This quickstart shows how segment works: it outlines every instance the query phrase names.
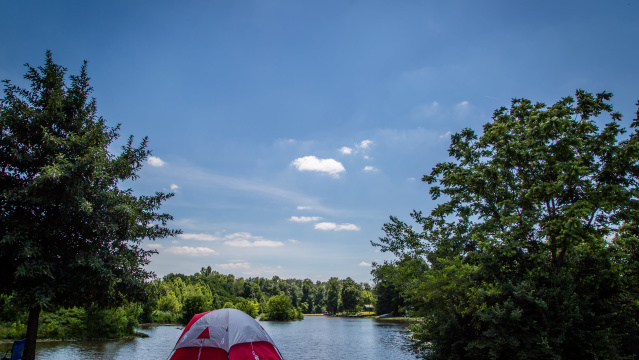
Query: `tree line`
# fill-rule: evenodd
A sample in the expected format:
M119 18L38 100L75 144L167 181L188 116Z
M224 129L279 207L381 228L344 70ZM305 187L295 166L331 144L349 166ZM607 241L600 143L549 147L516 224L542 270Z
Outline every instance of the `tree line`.
M327 311L331 313L354 313L360 311L363 306L374 303L375 299L369 284L356 282L350 278L340 279L333 277L326 282L294 279L282 279L276 276L269 279L260 277L246 278L225 275L213 270L209 266L194 275L172 274L146 283L147 300L143 302L132 302L116 308L100 308L96 306L61 308L50 311L43 311L40 321L38 337L45 338L110 338L135 335L135 329L139 323L186 323L196 314L222 308L233 308L241 310L255 318L259 316L261 320L303 320L303 314L321 314ZM3 295L0 300L0 338L23 338L27 329L25 325L28 314L15 304L11 296Z
M282 279L275 275L272 279L257 277L245 278L222 274L212 270L210 266L191 276L179 274L170 274L150 284L152 290L150 299L146 304L144 320L152 322L179 321L187 322L194 314L214 309L227 308L235 308L241 310L254 317L261 316L262 319L285 320L300 318L302 314L318 314L327 311L332 313L343 312L357 312L365 303L375 301L369 284L365 283L357 283L350 278L342 279L332 278L325 282L295 279ZM296 311L297 317L276 315L292 309Z

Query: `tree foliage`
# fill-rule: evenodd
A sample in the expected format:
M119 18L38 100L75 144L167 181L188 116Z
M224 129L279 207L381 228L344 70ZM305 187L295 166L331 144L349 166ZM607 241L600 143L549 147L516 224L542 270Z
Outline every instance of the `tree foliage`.
M357 312L358 308L363 305L362 290L361 286L349 277L342 281L341 292L342 306L345 311L349 312Z
M377 267L375 272L386 274L415 314L425 319L414 327L418 349L425 359L504 359L508 358L625 359L639 353L639 296L637 284L637 254L639 207L637 183L639 176L639 116L629 125L634 130L629 133L620 124L621 115L613 111L609 93L592 94L579 90L574 97L566 97L551 106L522 99L513 100L510 108L500 108L493 114L493 121L485 125L481 137L468 128L452 136L449 151L452 161L438 164L422 179L430 185L431 198L443 201L426 216L415 210L411 216L419 226L419 231L394 217L383 227L386 234L376 245L396 255L397 260ZM611 119L600 128L599 124L606 115ZM414 271L419 261L424 271Z
M29 66L24 78L31 84L26 90L4 79L5 88L0 110L0 166L2 170L0 177L0 278L0 293L13 294L13 300L29 308L31 312L25 358L34 358L35 336L40 309L52 309L58 306L69 307L79 305L111 306L126 300L140 300L145 298L145 281L152 275L142 266L148 263L153 251L144 250L140 245L143 239L156 239L174 235L177 231L165 227L172 216L156 212L162 203L173 195L159 192L151 196L135 196L130 189L121 189L122 182L135 179L149 153L146 137L136 146L131 136L117 156L109 152L109 147L118 137L119 127L111 128L97 113L96 100L89 97L92 91L84 62L79 75L71 75L69 84L65 81L66 69L54 63L51 53L47 51L44 66L36 68Z
M339 309L340 301L340 295L341 287L338 279L334 277L330 278L326 285L326 309L331 313L337 313Z
M300 308L294 307L292 301L289 297L282 293L279 295L273 296L269 299L267 304L265 313L261 317L262 320L277 320L281 321L296 320L300 320L304 317L302 313Z

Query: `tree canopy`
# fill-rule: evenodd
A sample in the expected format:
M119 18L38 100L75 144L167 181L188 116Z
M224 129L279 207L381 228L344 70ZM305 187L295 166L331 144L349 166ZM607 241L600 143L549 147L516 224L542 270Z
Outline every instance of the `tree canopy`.
M150 196L134 196L132 189L121 189L123 181L137 179L137 173L150 153L146 137L136 146L131 136L117 155L110 153L109 147L118 137L119 126L109 128L103 118L97 115L96 100L89 97L92 91L84 62L79 75L71 75L67 84L65 68L53 62L51 52L47 51L44 65L36 68L26 65L28 70L24 77L30 84L30 88L22 88L6 80L0 110L0 168L0 264L0 293L12 295L12 299L30 309L25 360L34 358L38 315L41 309L90 304L109 306L128 300L139 300L145 298L144 283L152 275L144 268L153 252L140 247L143 239L157 239L179 233L166 227L171 215L157 212L163 202L173 195L158 192Z
M639 177L639 110L629 132L620 125L621 114L613 111L610 93L592 94L578 89L574 98L566 97L551 106L515 98L509 108L498 108L480 136L469 128L452 136L449 151L452 161L437 164L423 180L430 185L431 198L442 201L427 216L416 210L411 214L417 229L394 217L383 227L386 235L373 245L396 255L396 260L377 265L374 271L398 290L413 314L425 319L413 327L418 350L422 357L433 359L530 359L545 358L578 359L627 359L639 353L639 267L637 262L639 251L639 205L637 184Z

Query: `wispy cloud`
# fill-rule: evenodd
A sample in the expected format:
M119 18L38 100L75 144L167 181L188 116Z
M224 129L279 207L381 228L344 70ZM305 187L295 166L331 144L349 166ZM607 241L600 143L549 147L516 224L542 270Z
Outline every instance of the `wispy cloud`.
M262 240L258 240L252 241L245 239L237 239L235 240L226 241L225 244L230 246L239 247L277 247L285 245L281 241Z
M165 167L166 176L170 176L172 181L179 180L181 185L188 184L190 188L197 187L210 188L221 187L227 189L243 192L248 192L277 199L282 200L295 204L304 204L309 207L312 205L315 210L328 212L332 211L319 204L317 199L291 190L269 185L263 181L259 181L237 177L224 176L212 173L202 168L187 166L169 167Z
M340 173L345 172L344 166L338 161L334 159L320 159L314 156L306 156L295 160L290 164L296 167L300 171L313 171L325 173L330 175L334 177L339 177Z
M462 101L455 106L455 111L458 116L463 117L468 115L471 110L471 107L468 101Z
M414 107L411 112L411 116L416 119L428 119L432 121L443 121L447 122L454 121L459 121L463 119L466 119L470 116L482 116L480 109L475 108L469 101L464 100L452 105L442 105L435 101L431 103L423 104Z
M360 229L359 227L353 224L347 223L338 225L338 224L331 222L323 222L321 223L315 224L314 228L318 230L331 231L359 231Z
M161 159L158 157L153 156L149 156L147 160L147 163L152 166L155 167L161 167L167 164L166 163Z
M439 113L440 111L440 107L438 102L436 101L431 102L433 103L428 104L420 105L412 109L412 116L416 118L426 118L431 117Z
M375 167L371 166L366 166L362 169L365 171L370 172L377 171L377 169Z
M158 243L152 242L148 243L144 243L143 247L147 250L155 250L162 249L163 247L163 245Z
M225 245L236 247L276 247L283 246L284 242L267 240L260 236L255 236L247 232L238 232L236 233L228 234L224 235L216 234L215 235L203 233L186 233L178 235L178 237L184 240L209 241L224 241Z
M322 217L315 216L311 217L303 216L297 217L299 216L293 216L288 220L296 222L309 222L318 221L322 219Z
M217 254L215 250L205 247L190 247L184 246L182 247L170 247L165 250L165 252L180 255L190 256L197 257L203 257L212 255Z
M313 208L310 206L297 206L297 209L300 210L309 210Z
M171 184L170 189L173 190L171 191L176 190L181 188L176 184Z
M375 143L371 140L366 139L354 145L355 149L345 146L339 149L339 152L344 155L358 154L363 152L368 149Z
M358 264L358 266L367 267L369 267L373 265L370 263L368 263L364 261L362 261L362 262Z
M224 236L225 242L223 243L230 246L239 247L275 247L284 246L283 242L277 241L267 240L260 236L254 236L249 233L245 232L240 232L232 234Z
M373 141L369 140L362 140L358 145L358 147L364 149L368 149L373 143Z
M224 270L246 269L251 269L251 264L247 262L230 262L232 263L220 264L215 264L214 267L217 268Z
M184 234L179 234L178 237L184 240L189 240L208 241L215 241L224 240L221 237L209 234L203 233L182 233Z

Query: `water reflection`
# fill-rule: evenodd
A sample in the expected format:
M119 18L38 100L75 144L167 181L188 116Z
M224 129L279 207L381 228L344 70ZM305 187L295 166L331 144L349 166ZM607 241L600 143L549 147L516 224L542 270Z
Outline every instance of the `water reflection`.
M301 359L319 360L330 359L342 359L347 358L351 360L360 359L411 360L416 358L409 352L409 332L403 324L380 322L369 319L322 317L309 317L300 322L264 322L263 326L271 336L286 360Z
M327 360L342 359L357 360L361 359L414 360L415 358L409 351L409 333L403 323L393 323L377 321L369 319L354 319L318 316L307 316L304 321L290 322L260 322L271 336L286 360L306 359L311 360ZM106 341L82 341L44 342L38 343L37 360L85 360L104 359L108 360L125 359L154 359L163 360L168 358L183 329L176 326L153 326L138 330L148 334L150 338L142 338Z
M64 359L75 360L103 359L107 360L124 359L140 359L144 358L153 359L167 359L182 330L175 326L153 326L139 329L138 331L148 334L150 338L143 338L97 341L66 341L46 342L38 343L36 358L46 360L60 360Z

